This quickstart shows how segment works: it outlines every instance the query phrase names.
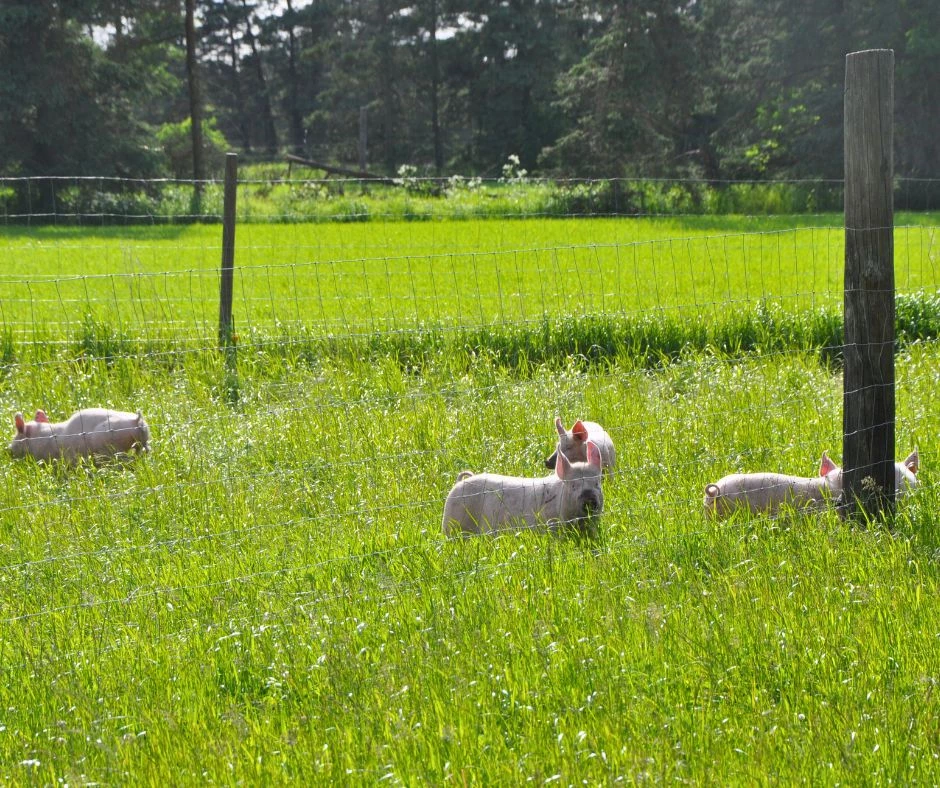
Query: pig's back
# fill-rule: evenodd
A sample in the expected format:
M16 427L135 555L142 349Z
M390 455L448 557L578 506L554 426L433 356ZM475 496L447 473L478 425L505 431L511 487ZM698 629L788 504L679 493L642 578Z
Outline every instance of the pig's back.
M63 425L63 434L79 434L86 432L111 429L116 430L121 430L137 426L139 414L103 408L88 408L77 411Z
M754 473L752 474L733 474L722 478L716 484L720 494L712 497L717 513L727 513L736 508L747 508L753 511L775 512L785 502L798 507L825 501L826 478L822 477L808 478L776 473Z
M66 441L65 449L74 455L108 454L128 451L137 446L146 451L149 443L149 428L139 413L134 413L102 408L88 408L76 412L68 421L63 423L61 434Z
M544 486L543 479L508 476L498 474L482 473L459 479L447 496L442 524L445 534L450 534L455 524L462 530L469 533L494 532L508 522L531 510L533 497L539 494Z
M609 435L603 427L597 423L593 422L583 422L588 432L588 440L594 443L600 452L602 465L604 471L607 476L612 475L614 467L616 463L616 452L612 440Z

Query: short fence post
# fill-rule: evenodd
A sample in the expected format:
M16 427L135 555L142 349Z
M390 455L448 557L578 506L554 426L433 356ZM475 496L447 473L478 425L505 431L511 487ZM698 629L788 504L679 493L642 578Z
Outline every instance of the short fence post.
M232 313L236 212L237 176L237 153L227 153L226 158L224 189L222 254L221 266L219 326L219 343L221 348L228 348L233 344L234 330Z
M847 54L844 103L845 224L843 454L844 509L851 514L859 507L869 516L894 512L895 394L894 348L895 344L895 302L893 248L893 110L894 54L892 50L871 50Z

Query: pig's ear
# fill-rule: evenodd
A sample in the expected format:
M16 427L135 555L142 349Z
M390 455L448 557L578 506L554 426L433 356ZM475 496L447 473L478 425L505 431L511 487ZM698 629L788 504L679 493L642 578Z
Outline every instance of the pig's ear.
M42 409L38 409L35 413L34 420L40 423L50 423L46 413Z
M555 471L558 478L564 480L566 475L570 474L572 466L566 455L562 452L559 445L559 447L556 452L557 456Z
M555 422L555 426L558 433L560 437L566 437L566 430L562 421L561 417L556 417Z
M904 461L903 465L915 475L918 473L919 467L919 456L916 448Z
M837 469L837 467L834 463L828 456L826 450L822 454L820 467L819 471L819 475L823 477L827 475L832 471Z
M16 430L18 434L23 434L25 430L25 421L22 413L17 412L14 417L15 424Z
M577 420L572 428L572 435L580 441L586 441L588 437L588 432L581 420Z
M590 465L599 469L601 468L601 457L600 452L595 443L588 441L587 446L587 461Z

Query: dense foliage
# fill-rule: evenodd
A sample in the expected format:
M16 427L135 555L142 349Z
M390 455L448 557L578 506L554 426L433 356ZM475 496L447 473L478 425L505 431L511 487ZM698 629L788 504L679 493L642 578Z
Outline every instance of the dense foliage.
M455 172L495 175L514 153L530 173L571 176L744 178L841 177L842 84L845 52L874 47L894 48L896 56L896 173L908 177L932 177L940 154L940 116L934 110L940 85L940 6L930 0L856 0L847 3L770 0L641 0L627 4L584 0L508 0L497 4L471 0L282 0L200 0L196 4L199 76L206 112L231 145L246 153L269 159L289 150L322 161L357 164L361 107L367 109L369 170L393 175L404 164L430 174ZM190 117L182 4L173 0L148 0L131 5L108 0L4 2L0 6L0 175L115 175L145 177L174 171L157 141L158 128Z

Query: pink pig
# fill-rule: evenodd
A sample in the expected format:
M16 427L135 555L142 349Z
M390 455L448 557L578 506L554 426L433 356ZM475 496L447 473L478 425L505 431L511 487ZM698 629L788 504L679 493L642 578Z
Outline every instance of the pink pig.
M33 421L26 422L21 412L15 414L16 435L8 448L14 457L33 456L37 461L58 458L73 462L82 457L107 456L122 452L127 452L136 447L140 451L149 451L150 431L140 412L132 413L99 408L79 410L68 421L51 423L43 410L37 410Z
M586 447L587 461L571 462L562 452L558 452L555 473L543 478L514 477L488 473L461 472L446 499L442 525L445 535L494 534L510 530L541 529L555 531L565 525L572 525L590 533L603 509L603 493L601 487L601 456L596 446L589 442Z
M796 508L811 511L822 511L828 502L840 498L843 489L842 470L823 451L818 477L810 478L771 473L731 474L705 487L704 506L706 514L724 518L739 509L775 514L782 504L786 503ZM916 449L901 463L895 463L895 489L899 498L919 484L916 475L919 468L919 458Z
M738 508L774 514L785 502L796 508L818 511L823 509L827 500L836 499L841 495L841 471L823 451L818 477L810 478L774 473L731 474L705 487L704 505L706 514L721 517L728 516Z
M616 453L612 440L607 432L599 424L589 421L576 420L571 430L566 430L560 417L556 417L555 424L558 435L558 445L561 451L572 462L584 462L587 458L587 452L586 448L588 441L593 442L599 451L604 475L609 478L613 473L613 469L616 463ZM558 449L545 460L546 467L553 470L556 465Z

